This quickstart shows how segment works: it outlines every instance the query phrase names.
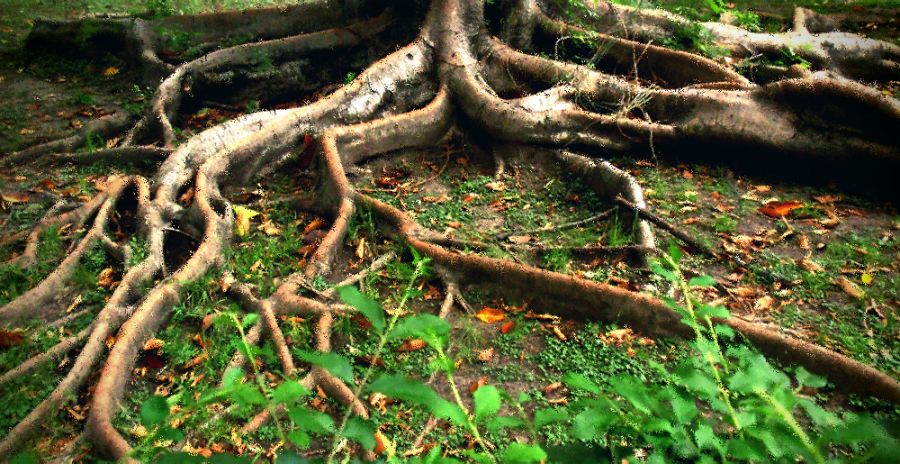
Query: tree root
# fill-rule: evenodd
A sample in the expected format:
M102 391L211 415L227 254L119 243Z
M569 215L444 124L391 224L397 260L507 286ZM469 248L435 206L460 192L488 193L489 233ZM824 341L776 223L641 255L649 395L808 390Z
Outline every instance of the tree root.
M572 252L638 251L643 257L655 252L655 239L647 221L654 222L636 180L615 166L566 151L574 146L592 154L636 154L706 144L788 155L823 164L836 160L877 168L900 165L900 155L892 135L900 131L900 104L860 84L813 75L756 87L715 61L631 40L651 40L680 23L678 18L601 3L610 16L598 18L616 75L516 51L485 32L482 1L434 0L416 39L373 64L356 79L324 98L299 108L251 113L197 134L175 148L174 119L193 77L253 63L253 52L270 53L278 60L296 58L310 51L353 46L389 27L387 16L373 16L358 2L349 2L347 9L330 10L330 2L312 2L295 7L309 15L281 15L275 10L147 21L94 18L90 20L128 39L143 61L168 76L158 87L149 112L131 131L125 146L99 153L113 162L165 158L152 180L130 176L76 209L46 216L29 234L19 265L34 264L39 237L48 227L85 223L89 229L55 271L32 289L0 309L0 322L45 315L90 246L101 245L113 257L127 262L132 250L106 235L111 213L130 204L136 209L136 232L148 245L145 259L124 269L122 281L86 330L70 337L0 377L0 384L84 343L73 364L57 387L0 442L0 455L7 456L38 431L40 424L83 386L99 366L84 437L100 455L127 460L132 447L112 424L141 347L165 323L185 284L220 266L232 232L235 212L221 191L246 186L256 175L289 165L299 147L322 147L313 165L320 176L318 187L295 202L299 208L326 212L333 221L307 266L286 279L268 299L258 299L240 283L231 292L262 319L245 335L251 345L271 336L286 376L298 372L276 316L293 313L315 319L315 347L322 352L331 352L334 317L353 311L334 302L334 290L314 292L314 298L299 295L302 286L316 276L330 278L356 208L367 207L391 237L430 258L447 284L439 315L446 317L455 302L470 311L459 285L478 282L565 316L616 321L653 336L693 336L678 314L654 297L517 263L457 252L444 246L472 246L418 225L406 212L371 197L351 184L345 173L374 156L402 149L437 145L454 126L491 135L496 143L538 145L568 171L583 177L597 194L617 201L641 218L636 243L625 248L579 247ZM771 356L826 376L839 388L900 403L900 384L888 375L831 351L734 318L723 321ZM219 26L261 33L273 28L266 41L212 51L203 57L174 67L159 58L160 39L151 32L153 23L196 30L210 44L224 37ZM579 31L544 14L532 0L512 2L526 13L504 27L503 36L523 49L535 46L539 35L558 37ZM854 78L889 65L894 50L863 41L856 56L845 48L813 64ZM301 383L321 388L362 418L369 412L352 387L319 367L312 367ZM78 149L88 132L11 155L2 161L6 166L28 158L83 162L86 155L57 155ZM78 22L36 25L32 41L71 34ZM172 256L172 231L194 236L189 254ZM810 40L817 54L827 39L809 39L814 21L800 18L794 36ZM390 253L337 285L352 285L396 257ZM763 37L743 35L733 45L764 51ZM587 219L533 232L544 233L594 223L606 212ZM121 131L124 120L108 120L89 126ZM176 201L189 188L196 192L188 207ZM168 146L164 150L133 145L146 139ZM639 22L623 31L619 21L626 13ZM244 426L249 431L265 422L267 412ZM851 67L849 57L864 57L869 66ZM732 37L707 24L723 44ZM229 365L240 367L247 361L237 354ZM116 342L105 356L107 338ZM528 251L545 251L551 248L528 246Z

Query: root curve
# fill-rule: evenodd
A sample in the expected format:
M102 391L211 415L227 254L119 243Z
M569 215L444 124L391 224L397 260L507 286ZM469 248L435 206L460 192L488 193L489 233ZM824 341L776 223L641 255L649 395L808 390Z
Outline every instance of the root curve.
M27 236L24 251L14 262L22 267L34 264L39 236L51 226L87 224L87 231L50 276L0 310L2 323L29 317L53 318L53 302L89 248L98 244L124 262L132 251L106 234L116 203L131 194L137 202L138 233L149 246L143 261L124 270L122 281L88 327L1 376L0 384L81 345L72 367L51 393L0 442L0 455L9 455L38 431L40 425L97 371L84 438L101 454L116 459L128 458L132 446L112 424L141 347L165 323L185 284L220 266L232 233L235 213L222 191L243 186L258 174L287 164L297 148L315 140L319 186L298 204L328 213L333 220L306 268L285 279L271 296L262 300L240 283L229 293L262 319L245 335L252 344L271 338L284 372L289 377L306 368L295 364L277 316L292 314L315 319L315 347L321 352L331 352L334 317L353 310L334 301L334 291L316 292L315 299L299 295L302 285L316 277L331 277L355 210L369 208L395 240L405 242L437 265L446 284L439 316L446 317L455 303L471 311L461 293L461 284L489 284L520 299L532 298L563 316L619 321L646 333L661 336L691 336L678 314L654 297L522 264L453 251L454 240L416 223L409 215L354 188L345 174L370 158L401 149L435 145L455 127L475 128L506 144L539 145L601 196L617 200L640 217L636 244L627 248L645 257L655 252L654 221L635 178L610 163L579 154L582 147L606 155L651 151L683 144L735 145L813 159L897 166L900 155L894 141L885 137L900 130L900 104L846 78L864 78L900 55L892 47L863 41L852 53L834 36L820 35L810 53L821 53L826 39L838 44L825 57L809 55L821 69L840 74L841 80L815 74L758 86L717 62L647 43L681 21L677 17L600 2L599 39L609 43L610 58L627 71L616 74L528 54L488 35L481 3L473 0L434 0L415 40L377 61L352 82L324 98L296 108L253 113L201 132L178 145L173 125L191 77L249 63L261 51L282 59L295 59L315 51L351 48L392 27L390 14L364 16L330 10L324 0L296 7L310 15L303 20L259 10L249 15L267 19L272 35L261 41L211 51L201 58L174 65L161 59L152 27L144 20L84 20L113 25L132 39L149 74L164 73L147 114L130 128L124 145L102 156L163 159L154 178L126 177L81 206L43 218ZM771 356L829 377L838 388L900 403L900 384L888 375L829 350L732 317L724 322ZM510 44L526 51L534 47L536 34L559 37L582 31L545 13L531 0L512 2L517 20L506 23L501 35ZM319 367L311 367L301 383L320 387L360 417L368 417L368 409L350 386ZM164 19L178 27L194 27L212 44L221 25L254 30L259 26L236 14ZM65 155L84 143L80 134L6 156L3 166L36 157L75 162L82 157ZM196 229L197 244L183 264L166 262L166 235L179 220ZM739 34L721 25L706 24L720 42L761 52L780 46L788 38ZM43 23L36 27L33 39L62 37L78 23ZM793 33L808 39L822 20L800 10ZM132 122L120 115L96 122L92 130L119 132ZM337 285L352 285L396 257L390 253ZM193 205L180 206L177 196L188 187L195 189ZM620 18L636 17L637 27L619 30ZM846 108L867 110L865 117L841 115ZM265 422L268 412L250 421L247 432ZM496 151L498 177L503 173L503 156ZM237 354L229 365L240 367L247 361ZM114 335L115 345L105 354L105 341ZM868 66L849 65L862 54ZM141 146L146 141L166 148ZM515 98L501 96L516 89Z

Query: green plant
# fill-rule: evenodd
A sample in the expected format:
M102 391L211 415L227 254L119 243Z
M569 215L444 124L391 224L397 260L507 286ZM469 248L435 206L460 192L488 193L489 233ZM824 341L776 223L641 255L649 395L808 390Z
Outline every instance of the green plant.
M747 11L738 11L736 10L731 12L734 16L737 25L751 32L761 32L762 30L761 21L759 15L753 12Z
M796 370L796 387L792 387L789 377L759 354L744 346L733 345L724 350L720 340L733 338L733 330L719 322L730 316L725 308L705 305L696 300L694 288L712 285L712 279L704 276L686 280L680 271L680 251L674 249L653 266L653 270L681 291L684 304L668 299L668 305L683 315L682 321L693 329L695 337L690 345L695 354L672 369L656 366L668 381L664 389L652 390L641 380L631 376L620 376L610 381L610 392L576 372L566 376L567 385L592 396L574 405L573 434L581 439L599 441L608 447L615 460L645 455L648 463L686 460L705 462L788 460L800 458L808 462L824 462L832 449L847 448L861 460L886 458L897 451L897 443L873 420L851 413L838 414L826 410L801 392L805 388L818 388L826 385L826 381L800 368Z

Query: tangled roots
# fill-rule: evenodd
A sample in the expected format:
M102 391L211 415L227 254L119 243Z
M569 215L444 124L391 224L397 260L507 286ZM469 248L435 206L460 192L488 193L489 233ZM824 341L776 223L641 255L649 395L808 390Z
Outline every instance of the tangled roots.
M24 252L13 262L24 267L35 263L38 237L46 228L69 224L87 228L67 257L38 285L0 309L0 321L57 317L54 302L91 246L100 246L123 263L123 279L90 326L0 377L0 385L80 346L71 368L53 391L0 442L0 455L7 456L38 431L40 424L99 371L91 396L86 438L100 453L115 459L127 457L132 447L112 423L141 347L166 321L186 284L221 264L232 233L235 213L222 191L240 187L294 159L300 146L317 149L318 187L297 205L331 215L332 222L307 266L281 282L271 297L260 299L245 284L233 284L228 294L262 318L246 335L251 344L270 337L286 376L298 371L276 317L289 314L315 318L315 347L330 352L334 317L353 310L335 302L333 292L317 292L314 298L298 295L305 282L317 276L331 277L355 210L368 207L395 240L405 242L438 265L448 286L442 317L455 302L464 305L458 285L477 281L522 299L533 299L569 317L620 321L648 334L691 336L676 313L654 297L518 263L458 252L466 244L414 222L408 214L353 187L346 173L368 159L397 150L438 144L454 127L482 133L505 144L538 146L602 197L626 206L639 220L637 243L627 249L586 250L582 252L635 252L641 260L656 252L652 224L666 226L648 210L639 184L628 174L597 155L667 152L667 148L689 146L738 147L732 156L752 161L758 152L798 158L828 166L844 163L895 170L900 159L893 135L900 131L899 103L847 78L865 78L882 71L896 72L897 47L858 39L853 49L842 35L810 35L814 19L800 20L791 34L810 40L809 58L822 73L797 76L760 86L713 60L649 43L685 20L675 16L599 2L595 34L554 18L530 0L510 2L510 19L497 39L486 29L481 1L433 0L409 45L397 46L402 13L346 1L345 8L330 8L331 1L308 2L287 11L269 10L159 19L95 18L64 22L39 21L31 35L31 45L61 40L88 26L123 39L149 81L163 76L147 111L137 122L118 114L101 119L77 135L8 155L3 165L50 158L70 162L84 158L75 151L89 132L126 133L123 145L101 155L114 159L162 159L154 178L124 177L80 207L46 216L26 238ZM264 74L287 88L306 84L295 64L321 51L354 50L374 40L391 52L349 83L328 96L299 107L253 113L216 126L179 143L173 124L184 101L207 85L230 85L261 71L252 69L263 54L273 67ZM827 376L840 388L900 403L900 384L890 376L839 354L736 319L724 321L767 354ZM194 59L167 56L153 24L197 30L204 48L214 49L226 30L251 31L263 40L212 50ZM600 70L530 54L529 50L574 34L590 34L606 46ZM704 24L723 45L753 53L768 53L790 39L784 35L737 33L729 25ZM312 368L302 384L321 388L363 418L369 413L353 388L321 368ZM116 240L107 233L112 213L123 207L134 209L134 233L147 243L146 257L130 267L128 240ZM194 230L190 250L173 253L171 234ZM388 255L340 284L352 284L387 263ZM178 203L179 195L191 187L195 196L189 207ZM264 414L245 426L248 431L267 419ZM105 341L114 335L116 344L106 353ZM237 354L231 365L247 362Z

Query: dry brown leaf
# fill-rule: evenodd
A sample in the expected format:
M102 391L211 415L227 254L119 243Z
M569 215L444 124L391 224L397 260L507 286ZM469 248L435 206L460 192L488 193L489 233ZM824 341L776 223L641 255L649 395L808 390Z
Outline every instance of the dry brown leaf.
M427 344L424 340L420 339L408 339L395 349L399 352L408 352L421 350L427 346Z
M733 295L740 298L747 298L753 296L756 292L752 289L748 287L738 287L727 290Z
M204 352L196 356L184 364L184 369L186 370L195 367L208 359L208 353Z
M322 228L325 224L325 220L321 218L317 218L309 223L304 229L303 233L306 234L315 230Z
M802 203L795 201L785 201L781 202L775 201L770 201L758 209L759 212L769 217L776 218L781 218L787 216L792 211L801 207L802 207Z
M163 340L156 338L152 338L146 342L143 346L142 351L150 351L158 349L164 346L165 342Z
M266 219L258 226L258 230L263 232L269 236L277 236L281 235L281 229L274 224L270 219Z
M814 273L820 272L824 270L820 265L808 258L804 258L798 261L798 265L803 269L809 272Z
M505 319L505 313L498 309L487 307L485 307L476 313L476 318L483 322L488 324L492 324L501 321Z
M515 235L513 236L507 237L509 241L516 244L524 244L529 242L534 238L529 235Z
M22 344L24 341L24 336L22 332L17 330L8 330L0 329L0 349L4 349Z
M798 239L798 245L800 249L805 250L810 250L810 245L808 237L805 235L800 235Z
M774 298L768 295L765 295L754 302L753 310L758 311L767 311L771 309L775 302Z
M470 383L469 388L469 392L473 395L475 391L482 386L487 385L487 377L483 376Z
M27 202L31 199L29 196L22 193L4 193L0 194L0 198L5 202L10 204L14 204Z
M822 195L812 197L818 202L822 204L831 204L842 200L842 197L838 195Z
M450 200L450 196L445 193L438 197L430 196L424 196L422 199L423 202L431 203L435 203L437 204L446 202Z
M374 434L376 445L374 449L375 454L379 455L384 454L388 456L394 456L396 452L395 448L392 442L380 431L376 431Z
M491 191L496 192L505 191L506 187L505 183L498 181L493 181L495 182L490 182L484 185L486 186L484 187Z
M477 198L479 197L479 195L475 193L467 193L462 199L463 203L469 203L473 201Z
M495 354L494 348L487 349L478 351L477 356L478 360L485 363L490 362L493 358Z
M859 299L864 298L865 294L859 287L844 276L841 276L836 279L836 283L845 293L854 298Z
M769 192L771 190L771 186L767 185L757 185L753 187L756 192L763 193Z
M109 289L114 285L114 270L111 266L102 270L98 276L97 285L102 288Z
M545 396L550 394L551 393L560 389L564 386L562 382L553 382L544 387L542 391Z
M366 242L364 237L361 237L358 242L355 253L358 259L363 259L365 256L366 246Z
M441 294L440 290L436 287L432 285L427 285L426 290L422 298L427 301L432 300L436 300L441 298Z
M375 392L369 395L368 401L370 405L382 412L386 412L386 407L389 403L390 400L383 394L378 392Z

